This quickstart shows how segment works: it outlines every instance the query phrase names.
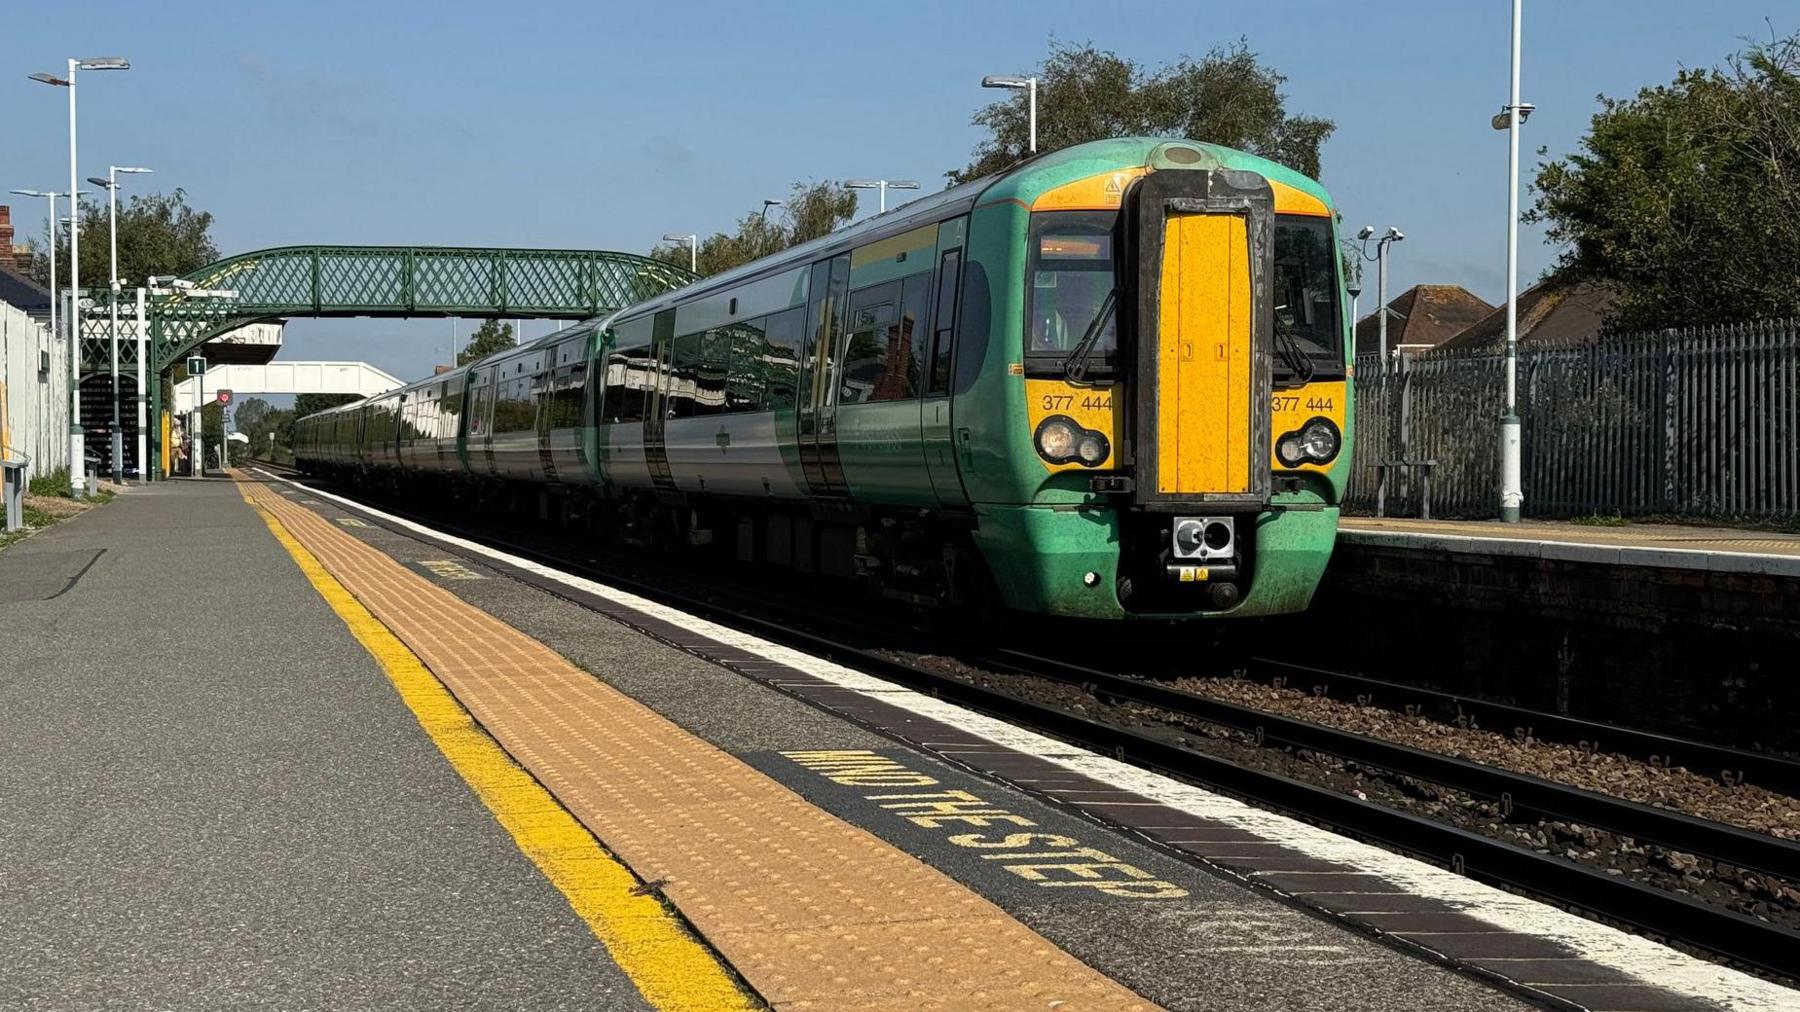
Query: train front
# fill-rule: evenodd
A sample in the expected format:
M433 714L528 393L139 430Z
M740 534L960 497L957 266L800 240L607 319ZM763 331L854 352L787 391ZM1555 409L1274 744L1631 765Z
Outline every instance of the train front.
M1031 449L1015 455L1000 484L1012 484L1019 506L984 508L979 540L1011 605L1027 610L1097 618L1245 617L1299 611L1308 605L1330 555L1349 464L1348 320L1331 206L1318 184L1271 162L1232 150L1192 142L1125 139L1085 145L1029 163L983 196L971 231L1010 234L1020 305L995 297L987 315L1005 337L1007 383L989 386L1006 418L992 420ZM958 420L989 415L958 400ZM987 365L1002 364L990 345Z

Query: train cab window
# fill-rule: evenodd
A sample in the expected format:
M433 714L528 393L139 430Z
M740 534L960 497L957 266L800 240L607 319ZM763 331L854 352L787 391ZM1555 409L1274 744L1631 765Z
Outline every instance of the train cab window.
M1116 351L1116 300L1108 300L1115 286L1113 231L1116 212L1063 211L1038 213L1031 216L1026 359L1040 369L1048 366L1060 373L1063 362L1097 320L1099 328L1087 357L1090 367L1100 370L1111 368Z
M1277 372L1312 374L1312 366L1341 372L1343 325L1338 305L1338 258L1328 218L1299 215L1277 215L1274 233L1274 293L1277 352L1273 359Z

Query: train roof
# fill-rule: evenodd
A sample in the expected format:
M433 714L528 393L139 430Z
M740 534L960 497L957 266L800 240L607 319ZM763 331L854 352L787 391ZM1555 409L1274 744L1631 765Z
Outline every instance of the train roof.
M1224 146L1178 138L1128 137L1088 142L1034 156L997 173L954 186L868 218L840 230L617 311L603 321L604 326L656 312L767 275L823 259L932 222L953 218L976 207L989 189L1004 190L1008 183L1043 175L1076 177L1129 165L1143 165L1166 146L1190 147L1202 155L1198 167L1216 167L1251 171L1306 192L1330 206L1329 196L1316 181L1268 159Z
M1089 142L1033 156L997 173L951 187L875 215L821 237L602 316L581 321L513 349L505 350L473 363L403 385L395 390L308 416L313 417L359 408L372 402L458 378L473 369L494 366L567 339L569 332L586 328L606 329L622 320L638 318L752 280L816 261L937 221L953 218L976 207L991 189L995 199L1006 199L1011 189L1047 176L1058 182L1125 166L1154 163L1161 151L1171 146L1188 148L1200 154L1198 161L1188 159L1189 167L1213 167L1250 171L1308 193L1331 207L1330 197L1318 182L1286 166L1240 150L1182 138L1126 137Z

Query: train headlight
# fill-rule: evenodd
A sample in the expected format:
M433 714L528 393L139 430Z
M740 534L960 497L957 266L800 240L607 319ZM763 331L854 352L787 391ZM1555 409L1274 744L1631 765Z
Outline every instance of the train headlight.
M1063 416L1054 416L1041 423L1036 434L1037 450L1045 459L1055 463L1062 463L1074 458L1082 432L1073 421Z
M1042 458L1051 464L1079 463L1086 467L1098 467L1108 458L1111 449L1105 434L1085 428L1068 416L1056 415L1045 419L1038 426L1033 438L1037 451Z
M1323 418L1318 418L1311 421L1301 430L1300 439L1307 456L1314 460L1322 463L1333 459L1338 453L1340 441L1338 430L1330 420Z
M1276 456L1284 466L1295 467L1306 463L1323 464L1328 463L1338 455L1342 445L1341 435L1336 425L1329 419L1321 416L1308 420L1299 430L1283 434L1277 441Z

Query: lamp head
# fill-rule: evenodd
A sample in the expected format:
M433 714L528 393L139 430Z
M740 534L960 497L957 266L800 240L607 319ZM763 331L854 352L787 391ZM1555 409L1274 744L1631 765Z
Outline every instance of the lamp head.
M697 236L693 234L664 234L663 241L677 241L686 242L696 240Z
M909 180L894 180L887 183L888 188L893 189L919 189L920 185L917 181Z
M111 170L117 173L142 174L153 173L152 169L144 167L128 166L114 166Z
M69 81L50 74L41 72L29 75L29 79L54 86L67 87L71 84Z
M130 64L128 60L122 57L111 56L83 59L76 62L78 68L84 70L130 70Z
M95 177L88 177L87 181L98 186L109 190L114 184L112 181L105 177L93 176Z
M983 88L1001 88L1010 89L1029 88L1034 80L1029 77L1013 75L988 75L983 78L981 83Z
M55 196L54 191L40 191L29 189L14 189L10 191L13 194L26 196L41 197Z
M882 181L878 180L856 179L845 180L843 184L846 188L856 189L869 188L877 188L882 185Z

